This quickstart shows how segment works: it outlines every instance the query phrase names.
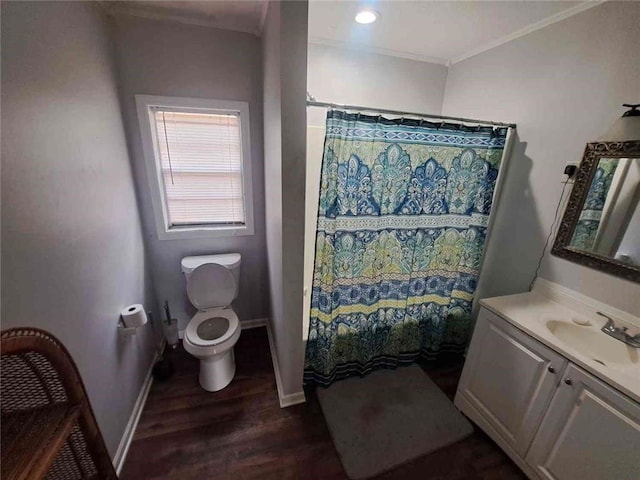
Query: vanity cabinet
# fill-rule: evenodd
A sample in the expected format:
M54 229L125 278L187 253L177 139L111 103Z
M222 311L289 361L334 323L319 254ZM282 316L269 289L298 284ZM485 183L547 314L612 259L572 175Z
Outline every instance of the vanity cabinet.
M570 362L558 353L539 342L497 315L483 307L480 312L454 402L457 407L493 438L530 478L561 480L640 480L640 405Z
M566 480L576 479L585 480L615 479L620 480L640 480L640 406L574 365L570 364L564 373L563 378L555 394L533 443L526 457L527 464L543 479Z
M521 456L524 456L533 438L556 388L559 376L567 366L567 361L560 355L536 341L491 312L483 308L480 312L454 403L464 412L467 405L472 407L502 438L505 443Z

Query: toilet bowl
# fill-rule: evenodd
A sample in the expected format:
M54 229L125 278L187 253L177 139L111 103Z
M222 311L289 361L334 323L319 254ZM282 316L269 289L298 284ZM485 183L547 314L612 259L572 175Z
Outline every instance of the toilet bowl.
M189 323L184 333L183 344L186 351L200 360L199 382L206 391L218 391L227 386L233 378L235 373L235 361L233 348L240 336L240 326L236 313L230 308L212 309L198 312Z
M182 270L186 277L188 298L198 311L189 322L184 332L183 345L186 351L200 360L199 383L205 390L213 392L225 388L232 380L235 374L235 361L233 348L239 339L241 330L238 317L229 304L237 297L240 254L227 254L192 257L185 257L182 262Z

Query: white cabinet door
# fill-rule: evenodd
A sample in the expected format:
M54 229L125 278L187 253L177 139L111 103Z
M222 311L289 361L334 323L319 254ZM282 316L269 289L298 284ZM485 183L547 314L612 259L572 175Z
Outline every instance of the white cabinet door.
M455 404L473 419L475 413L466 411L469 404L501 436L503 441L523 458L529 446L567 363L566 359L522 332L483 307L480 312L456 395Z
M574 365L570 364L548 410L526 458L527 464L533 468L541 478L559 480L640 480L640 406Z

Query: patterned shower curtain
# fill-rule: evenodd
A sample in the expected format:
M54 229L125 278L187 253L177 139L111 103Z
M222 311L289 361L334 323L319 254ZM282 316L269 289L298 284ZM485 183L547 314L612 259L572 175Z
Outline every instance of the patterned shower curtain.
M612 158L610 159L601 159L598 164L582 210L576 226L574 235L570 245L578 249L590 251L595 249L595 243L602 218L602 215L609 190L616 170L619 162L619 158Z
M506 139L507 128L476 127L402 119L394 120L332 110L328 112L321 179L310 321L305 363L304 383L327 385L337 379L414 361L420 355L433 358L440 352L463 352L470 333L470 315L498 171Z

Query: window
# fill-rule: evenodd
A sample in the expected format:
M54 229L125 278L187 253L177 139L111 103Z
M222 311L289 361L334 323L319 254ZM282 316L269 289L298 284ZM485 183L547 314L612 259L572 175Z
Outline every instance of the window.
M249 112L247 103L210 100L136 95L138 113L158 235L160 239L171 239L253 234L252 198L251 193L251 166L249 144Z

